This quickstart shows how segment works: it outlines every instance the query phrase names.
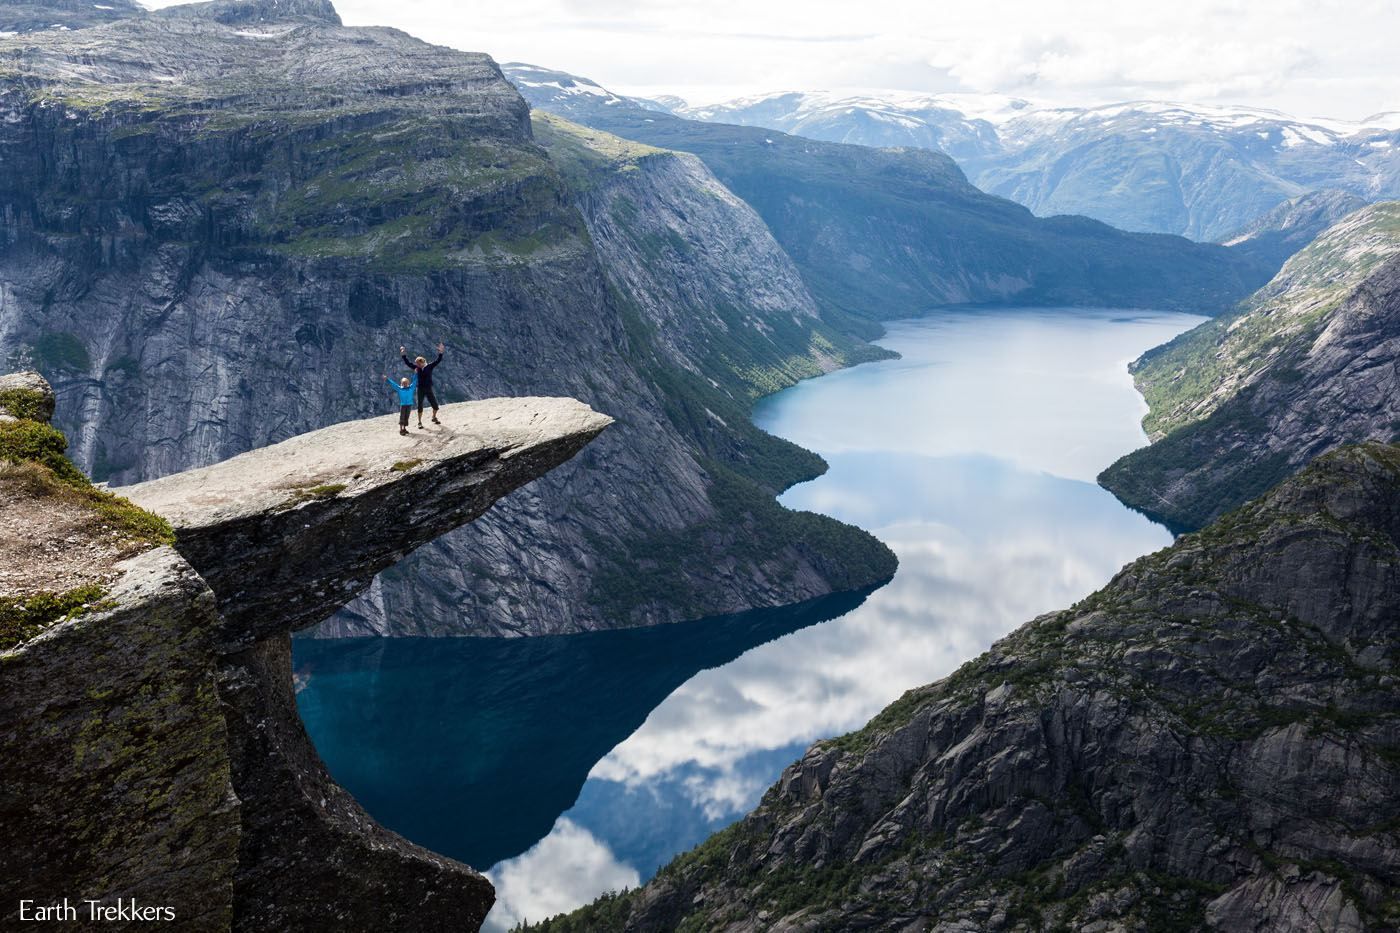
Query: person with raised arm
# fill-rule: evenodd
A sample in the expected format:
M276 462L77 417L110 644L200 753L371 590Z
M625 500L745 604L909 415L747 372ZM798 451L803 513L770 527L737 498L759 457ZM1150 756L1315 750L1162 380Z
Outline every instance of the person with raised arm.
M407 356L406 347L400 346L401 357L406 365L415 372L414 380L417 387L417 394L416 398L419 430L424 429L423 418L423 411L425 399L432 407L432 423L440 424L438 417L439 405L433 390L433 372L436 366L442 362L446 344L439 342L437 358L430 363L421 355L411 362Z
M413 378L403 377L397 384L386 374L381 374L381 378L396 392L400 407L399 434L404 435L408 434L409 417L413 407L415 392L418 385L418 378L416 374ZM421 407L420 409L420 428L421 426Z

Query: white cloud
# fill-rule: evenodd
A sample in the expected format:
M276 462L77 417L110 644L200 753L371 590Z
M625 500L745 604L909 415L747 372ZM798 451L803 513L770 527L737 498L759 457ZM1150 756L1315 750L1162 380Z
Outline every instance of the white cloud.
M496 866L486 873L496 889L497 901L483 929L495 932L509 929L522 920L540 920L572 909L605 891L636 887L641 880L636 869L617 860L609 849L586 830L564 817L559 817L549 835L523 854Z
M1400 5L1381 0L1184 0L1130 3L1113 0L1007 0L932 4L917 0L776 0L758 5L745 0L713 0L704 4L657 0L518 0L514 3L464 6L453 0L339 0L338 7L349 25L392 25L434 42L491 54L500 61L526 61L587 75L616 90L640 93L682 92L700 103L746 93L787 89L888 88L921 91L960 90L1015 93L1050 102L1093 103L1149 97L1271 106L1300 114L1356 118L1400 107L1400 74L1394 66L1393 37L1400 33ZM154 0L149 6L171 6L171 0Z

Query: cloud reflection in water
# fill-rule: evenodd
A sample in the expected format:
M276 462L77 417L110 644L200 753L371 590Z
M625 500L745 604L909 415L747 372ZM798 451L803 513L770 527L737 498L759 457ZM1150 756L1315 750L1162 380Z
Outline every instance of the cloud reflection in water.
M1014 627L1043 612L1061 608L1097 589L1125 562L1170 543L1168 532L1123 507L1091 479L1114 458L1146 441L1137 423L1144 410L1124 363L1198 321L1186 315L1080 312L963 312L892 326L884 342L904 357L812 380L763 402L755 418L763 427L826 455L831 471L782 497L789 507L819 511L874 531L902 561L894 581L866 598L845 595L799 607L643 630L538 639L384 640L298 646L298 663L309 684L298 698L304 720L331 772L381 821L422 844L491 868L500 901L487 926L497 930L571 908L604 891L644 880L666 861L752 808L765 788L814 740L856 729L905 690L941 678Z

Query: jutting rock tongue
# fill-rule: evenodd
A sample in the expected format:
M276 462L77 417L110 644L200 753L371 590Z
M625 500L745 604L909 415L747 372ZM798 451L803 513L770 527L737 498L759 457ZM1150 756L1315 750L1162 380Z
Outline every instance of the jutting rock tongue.
M347 917L356 929L476 929L495 900L490 883L469 867L418 847L379 826L325 771L296 713L290 665L290 631L327 617L405 553L482 514L496 499L569 459L612 421L571 399L522 397L445 406L440 431L401 438L394 416L341 424L202 469L119 491L170 520L179 535L174 547L153 542L136 556L116 564L101 602L20 638L0 656L0 824L12 830L0 852L0 880L30 879L36 898L56 893L171 907L183 928L217 930L324 929ZM36 373L0 379L0 419L44 422L52 412L52 392ZM43 490L56 488L45 463L73 469L59 458L19 466L21 505L43 539L49 517Z
M178 532L178 548L215 591L223 619L220 642L227 652L322 621L359 594L375 576L414 549L481 515L495 500L571 458L612 421L579 402L560 398L513 398L454 404L442 409L443 430L400 438L393 416L339 424L203 468L120 489L119 494L168 519Z

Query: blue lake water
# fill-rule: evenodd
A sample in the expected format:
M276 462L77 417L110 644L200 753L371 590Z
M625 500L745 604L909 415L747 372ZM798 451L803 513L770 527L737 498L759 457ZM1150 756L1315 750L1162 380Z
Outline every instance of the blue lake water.
M856 729L906 689L940 678L1022 622L1090 594L1127 561L1170 543L1168 531L1125 508L1092 482L1103 466L1146 441L1138 423L1146 408L1125 370L1129 360L1202 320L1182 314L1047 309L958 311L892 326L880 343L903 355L806 382L761 402L754 417L763 428L824 454L832 469L783 495L786 506L826 513L870 530L896 550L901 563L893 582L871 593L846 594L799 606L642 630L530 639L367 639L295 643L301 715L331 773L385 825L429 847L490 871L499 899L487 925L496 930L572 908L607 890L644 882L659 866L747 812L771 783L814 740Z

